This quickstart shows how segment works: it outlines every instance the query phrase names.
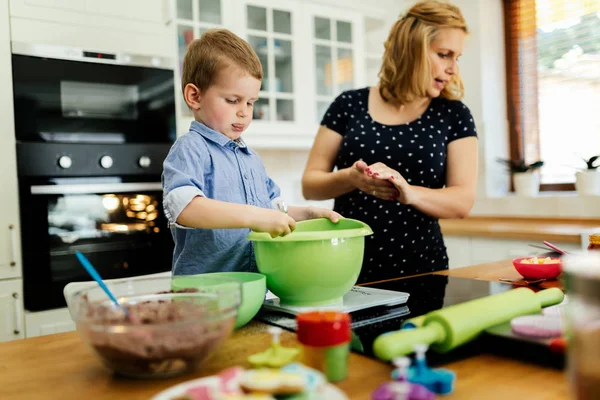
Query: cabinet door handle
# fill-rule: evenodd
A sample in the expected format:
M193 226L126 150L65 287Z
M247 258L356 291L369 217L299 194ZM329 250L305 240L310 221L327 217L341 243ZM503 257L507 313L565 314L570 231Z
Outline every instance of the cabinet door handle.
M14 317L15 315L14 328L13 332L16 336L20 334L22 330L22 320L21 309L19 299L19 295L16 291L12 295L15 301L14 302Z
M11 247L10 245L11 251L11 258L9 264L12 268L16 266L17 254L17 243L16 230L14 224L9 224Z
M173 9L174 7L173 3L169 0L163 0L163 7L164 25L168 25L173 21L174 17Z

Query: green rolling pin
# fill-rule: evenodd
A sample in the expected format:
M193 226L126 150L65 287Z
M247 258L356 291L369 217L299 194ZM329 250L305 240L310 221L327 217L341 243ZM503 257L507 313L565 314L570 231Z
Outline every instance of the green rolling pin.
M381 335L374 341L373 348L374 354L382 360L389 361L396 357L407 355L413 352L415 344L428 344L434 350L442 353L447 352L475 338L486 329L495 325L506 322L517 316L540 313L542 308L560 303L564 298L563 292L557 288L546 289L538 292L534 292L527 288L517 288L510 291L473 300L431 312L423 316L409 320L415 328L389 332Z

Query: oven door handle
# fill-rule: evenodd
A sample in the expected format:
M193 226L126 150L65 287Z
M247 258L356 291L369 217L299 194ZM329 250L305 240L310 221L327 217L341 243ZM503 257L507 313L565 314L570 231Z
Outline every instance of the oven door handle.
M32 195L52 195L75 194L89 194L118 193L150 191L162 191L162 186L160 182L143 182L141 183L109 183L79 184L55 185L32 185L30 188Z

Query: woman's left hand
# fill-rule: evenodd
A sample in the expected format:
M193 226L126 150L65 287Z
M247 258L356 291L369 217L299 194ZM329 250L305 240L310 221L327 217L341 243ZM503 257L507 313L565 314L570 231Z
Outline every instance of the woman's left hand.
M412 187L399 172L391 168L380 162L368 166L365 172L369 175L377 179L386 180L390 182L395 186L399 193L397 200L403 204L411 204L413 199L413 194Z

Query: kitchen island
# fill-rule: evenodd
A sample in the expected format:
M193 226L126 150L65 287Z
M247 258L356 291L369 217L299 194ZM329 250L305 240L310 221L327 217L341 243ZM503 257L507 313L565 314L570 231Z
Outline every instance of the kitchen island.
M232 334L228 340L200 370L190 374L164 380L134 380L117 377L104 368L82 341L76 331L9 342L0 344L0 400L30 399L71 399L84 398L88 400L107 399L148 399L157 393L180 382L216 373L225 368L236 365L247 366L246 356L266 349L270 340L267 324L253 322ZM472 357L444 365L458 374L454 394L442 398L449 399L507 399L519 397L529 399L569 399L565 373L557 369L548 368L489 354L480 354ZM337 385L352 399L368 400L372 391L380 384L388 380L391 366L358 354L352 354L350 358L349 379ZM438 274L494 281L504 278L519 278L509 260L446 271ZM285 331L282 336L282 343L287 346L296 345L295 334ZM556 286L558 282L547 285Z

